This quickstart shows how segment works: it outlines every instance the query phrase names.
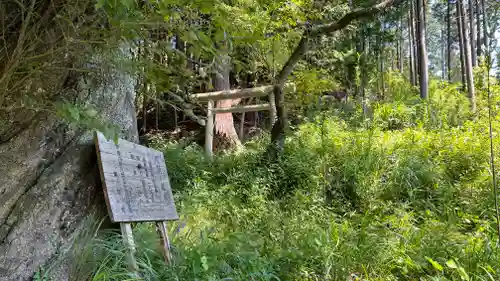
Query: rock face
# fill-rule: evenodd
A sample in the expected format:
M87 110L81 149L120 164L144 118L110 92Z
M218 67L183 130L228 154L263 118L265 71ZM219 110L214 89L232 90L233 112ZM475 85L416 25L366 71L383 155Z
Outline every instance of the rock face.
M51 262L70 244L75 234L81 229L83 220L93 211L105 209L92 134L90 130L76 128L67 124L50 114L37 114L27 126L12 136L0 142L0 281L31 280L35 271ZM104 121L118 125L122 131L121 137L134 141L138 140L134 105L135 91L135 78L121 69L120 62L106 69L94 63L90 63L85 67L94 71L77 78L76 98L80 103L96 105ZM114 51L112 56L123 58L122 62L131 58L130 50L123 48ZM56 280L69 280L68 271L59 275ZM103 55L98 56L92 58L97 61L105 59Z

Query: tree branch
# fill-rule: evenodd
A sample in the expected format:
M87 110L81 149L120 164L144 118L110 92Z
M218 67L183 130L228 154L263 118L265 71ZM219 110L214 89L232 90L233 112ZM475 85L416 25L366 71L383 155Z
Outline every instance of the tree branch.
M358 19L369 17L381 12L393 6L400 4L403 0L387 0L367 8L356 9L342 17L342 18L335 22L331 23L314 26L308 31L305 31L302 36L301 40L290 57L284 65L277 78L277 83L282 88L296 63L297 63L308 50L308 44L309 40L324 34L329 34L344 28L352 22Z
M181 105L182 110L186 116L187 116L192 120L198 123L199 125L204 126L206 125L206 120L201 117L197 116L193 111L192 105L185 101L182 97L171 92L168 92L168 96L169 94L173 99L176 102Z
M399 5L403 0L386 0L382 2L373 6L366 8L360 8L356 9L349 13L345 15L340 19L336 22L317 26L314 26L310 34L311 37L315 37L320 35L334 32L343 29L353 21L358 19L365 18L372 16L384 11L392 6Z
M273 126L271 133L271 144L266 152L268 159L275 160L284 148L285 134L288 124L287 116L283 91L283 88L288 77L290 75L298 61L300 61L308 49L310 40L324 34L329 34L342 29L355 20L372 16L402 2L404 0L385 0L380 3L367 8L356 9L345 15L337 21L332 23L320 25L315 25L305 30L299 43L279 73L273 89L275 100L277 116L277 120Z

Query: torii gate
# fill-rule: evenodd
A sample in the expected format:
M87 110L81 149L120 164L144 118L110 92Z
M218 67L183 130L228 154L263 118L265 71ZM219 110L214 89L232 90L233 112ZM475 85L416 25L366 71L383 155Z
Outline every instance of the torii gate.
M207 102L207 119L205 129L205 143L204 147L206 156L211 157L213 153L212 152L214 129L214 118L216 113L234 113L251 112L267 110L269 111L272 125L276 119L276 109L274 95L272 91L274 86L272 84L267 86L263 86L251 88L218 91L214 92L210 92L194 94L189 97L198 102ZM269 103L265 103L252 105L236 106L225 108L214 108L214 102L219 100L267 96L269 97ZM290 83L285 86L295 86Z

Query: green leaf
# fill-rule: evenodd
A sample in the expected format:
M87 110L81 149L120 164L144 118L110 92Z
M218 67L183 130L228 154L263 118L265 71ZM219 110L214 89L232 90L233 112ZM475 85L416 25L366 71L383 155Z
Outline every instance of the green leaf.
M201 263L204 270L207 271L209 269L207 257L206 256L202 256L201 259Z
M121 4L125 7L129 9L132 9L134 6L134 2L136 1L130 0L121 0Z
M425 258L431 263L434 268L440 271L444 270L443 269L443 268L439 263L435 261L431 258L426 256Z
M481 266L478 266L482 269L483 269L488 276L490 280L491 281L495 281L495 280L491 273L490 272L490 271L494 273L494 271L491 267L491 266L488 265L489 268L487 270L485 267Z
M211 40L208 37L204 32L200 31L199 30L196 34L197 37L202 43L208 45L206 46L211 46L212 44Z
M453 268L454 269L458 268L458 267L455 261L450 259L450 260L447 261L446 264L449 268Z
M462 280L467 281L471 280L470 279L469 275L468 275L463 267L459 267L458 270L460 276Z
M113 132L113 137L115 145L116 144L118 144L119 140L119 135L115 132Z
M80 119L80 113L77 108L69 106L68 108L69 116L72 120L70 121L78 122Z
M97 110L93 109L94 108L90 108L85 111L85 112L87 116L92 117L96 117L98 113Z
M222 30L216 30L215 33L214 37L216 42L220 42L224 40L225 38L225 32Z

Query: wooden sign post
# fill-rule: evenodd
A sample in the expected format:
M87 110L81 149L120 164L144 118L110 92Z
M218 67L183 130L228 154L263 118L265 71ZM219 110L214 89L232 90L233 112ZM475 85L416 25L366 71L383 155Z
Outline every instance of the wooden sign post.
M128 250L128 261L130 269L135 272L139 269L134 256L135 246L132 233L131 222L155 221L159 229L166 262L171 263L170 245L166 225L166 220L177 220L178 216L175 206L164 158L162 152L120 139L116 142L106 139L102 133L96 132L94 137L97 151L99 166L107 207L112 221L120 223L124 243Z

